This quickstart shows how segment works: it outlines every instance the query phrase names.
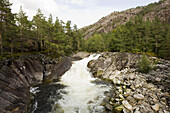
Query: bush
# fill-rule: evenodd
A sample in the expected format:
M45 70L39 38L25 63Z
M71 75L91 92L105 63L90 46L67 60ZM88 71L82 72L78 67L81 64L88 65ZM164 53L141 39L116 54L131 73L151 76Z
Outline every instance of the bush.
M152 68L151 67L151 63L149 59L148 59L146 55L142 55L142 56L139 62L138 63L139 72L146 73L148 73Z

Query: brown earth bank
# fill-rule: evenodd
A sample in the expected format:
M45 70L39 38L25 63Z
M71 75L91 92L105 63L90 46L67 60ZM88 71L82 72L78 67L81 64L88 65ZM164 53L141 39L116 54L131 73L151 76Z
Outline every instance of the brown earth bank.
M138 72L138 61L140 61L142 55L140 54L124 53L117 52L113 53L109 52L105 52L101 54L101 55L97 60L93 60L88 63L88 66L94 77L97 77L112 83L113 87L110 91L105 93L106 94L106 98L104 100L102 104L107 110L103 113L122 113L120 112L129 113L169 113L170 111L170 93L169 95L170 89L170 61L165 60L156 58L157 57L149 57L147 58L151 61L151 65L152 69L149 73L145 74Z
M49 82L57 79L62 75L68 70L69 70L72 64L71 62L71 58L67 57L63 57L54 59L41 54L34 54L30 55L22 56L15 58L11 58L0 61L0 113L26 113L29 104L32 96L30 92L30 87L37 84L42 83L45 81Z

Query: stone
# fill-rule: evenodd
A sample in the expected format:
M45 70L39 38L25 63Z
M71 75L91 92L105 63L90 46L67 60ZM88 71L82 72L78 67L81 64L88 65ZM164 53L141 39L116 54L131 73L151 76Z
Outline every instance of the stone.
M129 104L127 100L123 100L125 101L122 101L122 103L128 110L132 110L133 109L131 105Z
M152 106L152 109L155 111L159 111L159 104L156 104Z
M136 110L134 113L141 113L141 112Z
M129 75L129 78L132 80L136 79L135 78L135 74L133 73Z
M107 109L111 111L113 110L113 106L107 103L105 106L106 108Z
M89 56L90 54L91 53L83 52L77 52L76 54L72 55L72 58L75 58L77 60L81 60L81 59Z
M160 80L162 79L157 77L155 80L158 82L162 81Z
M134 98L137 100L143 100L144 98L145 97L141 94L134 94Z
M124 100L124 98L122 94L119 94L119 97Z
M121 105L115 108L114 109L119 113L123 110L124 106L123 108L123 105Z
M143 87L149 89L153 88L155 86L151 84L145 84L147 83L143 84Z
M156 104L158 101L155 97L153 100Z

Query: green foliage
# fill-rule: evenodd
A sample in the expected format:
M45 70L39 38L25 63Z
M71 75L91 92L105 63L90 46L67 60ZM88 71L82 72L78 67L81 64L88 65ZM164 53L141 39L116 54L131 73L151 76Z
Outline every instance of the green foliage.
M3 57L7 57L7 55L18 54L22 53L23 54L28 52L32 53L33 52L42 52L52 56L61 56L70 54L74 51L78 51L83 49L84 47L84 41L82 38L81 33L77 30L77 26L75 24L74 29L71 26L71 21L67 21L67 23L65 23L57 18L56 19L54 24L53 22L53 18L51 14L49 16L48 20L44 19L46 18L39 8L37 11L37 15L33 16L32 22L28 20L25 12L23 10L21 5L21 7L18 14L12 14L9 6L13 5L9 3L8 0L0 0L0 44L1 56Z
M85 46L86 44L86 51L91 52L104 51L105 49L105 42L101 35L99 34L95 34L95 35L87 40Z
M148 73L152 68L151 67L151 63L149 59L148 59L146 55L142 55L142 56L139 62L138 63L139 72L146 73Z

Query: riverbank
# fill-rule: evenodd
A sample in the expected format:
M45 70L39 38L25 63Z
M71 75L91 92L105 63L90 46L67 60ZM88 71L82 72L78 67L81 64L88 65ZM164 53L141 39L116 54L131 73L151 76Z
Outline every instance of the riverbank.
M6 59L0 61L0 109L1 113L19 113L23 113L27 112L27 109L29 104L32 97L32 95L30 92L30 87L34 85L39 84L45 81L52 81L59 78L62 75L71 67L71 59L67 57L63 57L54 59L41 54L31 54L29 55L19 56ZM53 74L56 73L58 74Z
M97 77L110 82L113 84L113 88L110 92L106 92L107 98L104 99L103 104L107 110L106 113L109 112L114 112L119 113L123 111L125 113L146 113L148 112L153 113L157 112L162 113L168 113L170 109L169 102L170 102L169 97L170 99L169 93L170 85L169 87L170 79L169 80L170 72L170 62L166 60L160 59L153 57L149 57L150 60L152 64L152 71L146 74L140 73L137 70L137 64L140 59L141 59L141 55L139 54L123 53L116 53L104 52L106 53L102 53L98 60L94 60L89 62L88 66L93 74L94 77Z
M102 105L107 109L104 113L116 112L120 112L124 111L126 113L134 112L137 113L145 113L149 112L154 113L154 112L163 113L168 113L170 106L169 94L170 86L169 87L170 79L169 80L170 72L170 62L166 60L160 59L153 57L149 57L152 64L152 70L147 74L139 73L137 70L137 63L141 58L141 54L121 53L112 53L106 52L102 53L99 59L90 61L88 64L88 66L94 77L102 79L110 83L112 83L113 87L110 91L105 92L106 97L103 101ZM80 53L75 54L70 57L62 57L54 59L41 54L35 54L17 57L15 57L0 61L0 111L3 113L7 113L12 112L17 113L26 112L32 98L32 94L30 92L30 87L36 84L40 84L44 82L54 82L58 79L68 70L69 70L72 64L72 61L80 60L90 55L90 53L78 52ZM58 88L57 84L50 87L51 88Z

